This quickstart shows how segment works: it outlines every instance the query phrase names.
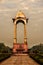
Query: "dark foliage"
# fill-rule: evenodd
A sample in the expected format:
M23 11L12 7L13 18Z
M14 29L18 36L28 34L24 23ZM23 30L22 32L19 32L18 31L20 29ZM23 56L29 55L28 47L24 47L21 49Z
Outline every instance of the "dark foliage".
M38 45L34 46L29 50L29 53L30 57L31 57L35 60L42 65L43 65L43 44Z
M7 46L6 46L2 43L0 43L0 62L11 56L12 52L10 48Z

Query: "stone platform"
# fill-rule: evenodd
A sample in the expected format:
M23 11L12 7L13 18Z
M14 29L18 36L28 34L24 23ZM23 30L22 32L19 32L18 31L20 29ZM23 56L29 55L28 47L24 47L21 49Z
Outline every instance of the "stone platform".
M21 43L14 43L13 46L13 53L20 53L27 52L28 48L28 45L23 43L19 44Z

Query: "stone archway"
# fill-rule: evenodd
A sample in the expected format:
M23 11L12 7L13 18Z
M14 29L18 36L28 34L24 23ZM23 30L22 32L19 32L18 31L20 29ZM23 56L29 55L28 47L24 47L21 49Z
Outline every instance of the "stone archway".
M16 25L14 22L14 29L15 27L14 32L14 36L15 34L14 39L14 43L17 43L17 25L20 21L20 24L22 22L24 26L24 43L28 42L27 41L26 30L26 24L22 19L21 21L20 19L16 21Z
M17 17L13 18L14 26L14 41L13 48L13 52L17 52L17 50L22 50L27 51L27 39L26 30L26 26L27 20L23 12L21 11L19 11L16 16ZM22 22L24 26L24 40L23 44L19 45L21 44L17 43L17 25L20 21L20 24ZM19 48L20 47L22 48Z

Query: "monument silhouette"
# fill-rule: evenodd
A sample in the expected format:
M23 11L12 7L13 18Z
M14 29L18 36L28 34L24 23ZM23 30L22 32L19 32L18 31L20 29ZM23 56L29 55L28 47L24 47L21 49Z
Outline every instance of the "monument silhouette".
M25 15L21 10L16 14L15 18L12 19L14 24L14 36L13 49L13 53L23 53L27 52L28 48L27 40L26 29L26 24L28 21L28 17L27 19ZM22 44L18 43L17 42L17 24L21 22L22 24L23 22L24 28L24 42Z

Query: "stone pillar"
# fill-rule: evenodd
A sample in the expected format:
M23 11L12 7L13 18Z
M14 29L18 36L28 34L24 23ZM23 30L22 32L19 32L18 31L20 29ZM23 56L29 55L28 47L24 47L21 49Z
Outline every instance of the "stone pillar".
M24 24L24 43L27 43L27 39L26 32L26 24Z
M16 31L17 27L17 26L14 22L14 43L17 43L17 29Z

